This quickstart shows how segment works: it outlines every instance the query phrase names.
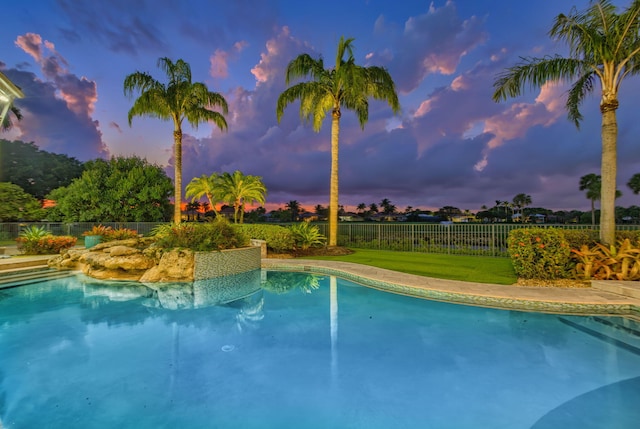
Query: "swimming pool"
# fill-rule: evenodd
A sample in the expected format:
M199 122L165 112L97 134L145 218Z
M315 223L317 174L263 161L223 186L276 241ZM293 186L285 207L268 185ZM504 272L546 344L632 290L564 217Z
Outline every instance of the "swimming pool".
M395 295L367 288L340 278L303 273L257 272L189 285L166 285L155 290L133 283L108 284L81 276L0 290L0 429L45 428L368 428L636 428L640 417L640 341L638 324L619 318L564 316L470 307Z

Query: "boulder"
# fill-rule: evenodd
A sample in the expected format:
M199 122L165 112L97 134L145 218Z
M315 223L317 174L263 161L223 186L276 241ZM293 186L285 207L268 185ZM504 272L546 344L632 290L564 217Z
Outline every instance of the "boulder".
M164 253L156 266L152 267L144 274L140 280L142 282L169 282L194 281L194 254L191 250L183 249L173 249Z

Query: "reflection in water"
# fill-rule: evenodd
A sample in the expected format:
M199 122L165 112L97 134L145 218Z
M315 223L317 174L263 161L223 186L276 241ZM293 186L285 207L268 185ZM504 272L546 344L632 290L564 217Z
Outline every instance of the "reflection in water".
M285 294L298 289L304 293L311 293L319 288L319 281L324 277L308 273L297 273L279 272L267 272L266 281L263 281L262 287L269 292L279 294Z

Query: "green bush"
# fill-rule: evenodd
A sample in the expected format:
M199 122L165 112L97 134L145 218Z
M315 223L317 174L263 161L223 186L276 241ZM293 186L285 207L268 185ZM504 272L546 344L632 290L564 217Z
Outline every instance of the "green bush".
M569 278L574 265L571 255L571 249L562 229L548 228L519 228L511 231L508 238L508 250L516 275L521 278L550 280L555 279Z
M277 253L284 252L288 252L294 250L295 242L293 232L289 228L277 225L261 224L239 224L238 227L248 236L252 239L257 239L266 241L267 249Z
M220 250L244 247L249 245L249 239L243 231L222 218L206 223L188 223L161 225L155 228L152 232L156 239L156 246L164 249L173 248L186 248L195 251L209 251Z
M324 245L326 241L326 237L320 233L319 228L310 224L309 222L302 222L291 225L290 229L293 235L296 246L302 250L306 250L311 247L320 247Z

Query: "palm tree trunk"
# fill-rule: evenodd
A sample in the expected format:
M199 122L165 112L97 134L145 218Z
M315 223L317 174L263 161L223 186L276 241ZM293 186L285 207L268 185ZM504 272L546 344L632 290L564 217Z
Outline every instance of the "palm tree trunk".
M592 199L591 202L591 206L592 222L592 226L595 226L595 200Z
M181 221L181 202L182 180L182 133L180 125L176 124L174 131L174 156L175 160L174 167L174 187L175 185L174 194L174 223L179 224Z
M601 186L601 207L600 230L600 240L603 244L608 245L615 244L615 208L616 186L617 164L617 139L618 129L617 125L616 112L614 106L606 109L602 109L602 128L601 132L602 142Z
M329 236L328 245L331 247L337 246L338 216L338 206L339 202L338 193L338 163L339 153L338 149L339 135L339 128L340 112L338 109L334 109L332 116L331 143L331 162L330 185L329 218Z

